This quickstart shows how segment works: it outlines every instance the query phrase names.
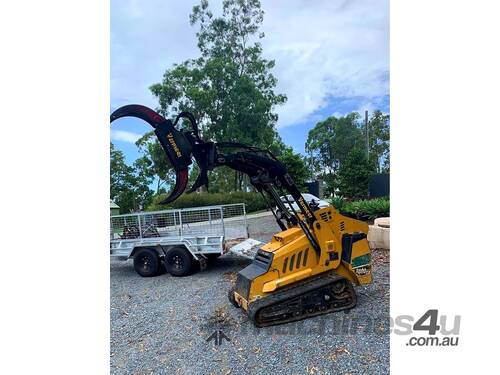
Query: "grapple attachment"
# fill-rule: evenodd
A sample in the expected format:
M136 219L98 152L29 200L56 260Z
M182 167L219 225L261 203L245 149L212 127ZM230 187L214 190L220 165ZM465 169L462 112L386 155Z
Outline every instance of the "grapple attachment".
M193 154L193 145L198 137L196 125L192 126L196 135L175 129L175 125L182 114L179 115L174 123L170 120L166 119L158 113L147 107L133 104L135 105L127 105L119 108L112 113L110 117L110 122L123 117L134 117L139 118L149 123L154 129L154 131L162 147L165 151L169 160L176 172L176 182L173 190L167 198L160 202L160 204L166 204L175 200L183 193L187 186L188 178L188 166L192 163L191 158Z

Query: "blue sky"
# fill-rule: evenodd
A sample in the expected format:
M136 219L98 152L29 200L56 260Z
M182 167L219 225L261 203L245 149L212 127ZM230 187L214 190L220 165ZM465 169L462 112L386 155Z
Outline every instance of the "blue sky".
M263 27L266 37L261 40L266 58L275 60L276 65L273 72L279 81L275 92L287 94L288 100L286 104L276 108L279 118L277 125L278 131L285 142L293 147L295 151L303 153L308 131L318 122L332 115L339 116L350 112L379 109L389 113L389 0L274 0L261 2L265 13ZM200 1L156 0L111 0L111 91L110 106L111 111L124 104L139 103L155 108L158 104L147 88L152 84L160 82L164 71L175 63L199 56L195 38L196 26L189 25L189 15L193 6ZM122 151L131 163L139 155L133 141L150 129L142 121L134 119L124 119L113 123L110 140ZM216 15L220 9L222 0L208 0Z

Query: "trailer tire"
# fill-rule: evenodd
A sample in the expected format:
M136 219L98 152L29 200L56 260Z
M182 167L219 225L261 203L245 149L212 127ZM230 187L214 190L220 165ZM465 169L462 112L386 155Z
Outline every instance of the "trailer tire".
M166 271L173 276L185 276L191 273L193 266L193 260L190 254L186 248L182 247L173 247L166 252L165 259L165 263Z
M145 277L150 277L155 276L159 273L160 267L160 260L158 254L154 249L145 248L137 251L137 252L134 256L134 269L140 276Z

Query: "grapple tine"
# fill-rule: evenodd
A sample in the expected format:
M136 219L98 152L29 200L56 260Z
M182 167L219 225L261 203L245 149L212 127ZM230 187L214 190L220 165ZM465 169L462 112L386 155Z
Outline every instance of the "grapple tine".
M147 122L155 129L154 131L171 164L176 172L176 182L173 190L168 197L160 202L160 204L167 204L178 198L186 190L188 179L188 167L191 163L192 151L192 145L189 138L183 132L176 129L173 123L151 109L141 105L132 104L121 107L114 111L110 117L110 122L123 117L134 117L139 118Z
M189 194L195 191L200 187L205 185L208 189L208 177L206 169L202 169L196 179L192 187L186 191L186 194Z
M174 201L183 193L187 186L188 178L188 169L186 168L176 172L176 182L173 190L168 197L163 200L159 202L159 204L164 205Z
M155 129L158 125L166 120L165 118L153 110L145 106L136 104L132 104L123 106L117 109L111 114L110 118L110 122L123 117L134 117L139 118L147 122Z

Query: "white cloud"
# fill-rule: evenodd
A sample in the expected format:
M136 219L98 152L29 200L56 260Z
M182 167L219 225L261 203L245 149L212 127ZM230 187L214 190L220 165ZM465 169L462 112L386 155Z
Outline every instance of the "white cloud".
M344 116L348 113L343 112L339 112L337 111L333 113L330 115L337 118L339 118Z
M311 114L327 105L331 97L360 97L373 98L389 95L388 73L389 69L389 5L387 0L363 0L355 1L333 0L312 2L296 0L294 1L274 1L266 11L264 26L266 37L263 42L264 51L267 56L276 60L275 74L279 80L278 89L288 95L288 102L277 110L280 116L279 127L291 126L308 118Z
M112 128L111 133L111 140L118 141L122 141L135 144L135 143L138 139L142 137L142 135L128 131L120 130L113 130Z
M311 117L315 112L331 104L331 97L362 97L365 103L376 103L378 98L389 94L389 0L275 0L261 2L265 13L263 29L267 36L262 40L265 57L277 61L273 71L278 80L277 92L286 94L289 98L286 104L276 109L279 115L278 127L292 126ZM190 26L188 17L192 7L200 1L151 0L139 2L135 0L111 0L111 100L112 106L135 102L154 107L158 104L147 88L152 84L161 81L163 72L174 64L199 55L196 45L196 27ZM220 8L220 0L210 0L211 9Z
M111 103L114 108L124 104L137 103L153 107L157 106L157 102L150 92L149 86L160 81L165 70L174 64L197 56L195 29L189 25L189 15L193 5L197 2L153 0L144 1L128 0L111 0Z

